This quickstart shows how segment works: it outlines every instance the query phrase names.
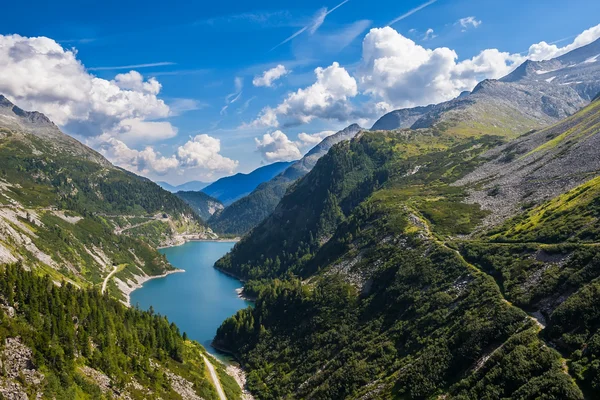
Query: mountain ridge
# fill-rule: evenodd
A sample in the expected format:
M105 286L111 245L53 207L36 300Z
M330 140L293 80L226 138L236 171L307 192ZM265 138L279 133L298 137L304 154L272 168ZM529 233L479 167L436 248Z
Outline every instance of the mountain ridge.
M505 77L496 80L488 79L479 83L471 93L436 105L396 110L383 116L374 124L373 128L390 130L405 128L427 128L445 123L447 129L458 134L474 134L473 130L483 133L507 135L511 137L531 129L537 129L575 113L579 108L590 102L600 90L599 76L600 62L593 60L593 56L600 54L600 38L594 42L548 61L526 61ZM492 129L495 125L502 129Z
M227 206L250 193L259 185L271 179L293 163L293 162L278 162L260 167L247 174L241 173L219 179L201 190L203 192L217 199Z

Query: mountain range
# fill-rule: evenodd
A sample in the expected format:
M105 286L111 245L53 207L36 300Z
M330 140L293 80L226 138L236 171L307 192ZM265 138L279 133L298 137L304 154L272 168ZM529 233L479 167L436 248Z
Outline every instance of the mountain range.
M212 183L207 182L197 181L192 181L179 185L172 185L166 182L162 181L156 181L156 183L164 189L173 193L180 191L200 191Z
M260 398L387 399L485 399L595 399L600 392L600 315L595 304L600 300L599 205L600 98L599 41L550 61L525 63L505 78L481 82L472 92L440 105L393 112L374 124L377 130L363 130L352 139L333 146L306 175L291 185L275 209L214 266L245 281L244 294L256 298L256 307L240 311L220 326L214 344L235 354L249 372L249 390Z

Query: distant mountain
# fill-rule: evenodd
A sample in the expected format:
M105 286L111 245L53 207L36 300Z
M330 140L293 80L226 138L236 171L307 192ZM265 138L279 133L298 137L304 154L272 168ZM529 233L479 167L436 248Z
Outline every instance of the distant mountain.
M510 74L500 80L484 80L470 93L465 93L453 100L435 105L393 111L380 118L372 127L376 130L389 130L407 128L427 128L436 126L444 131L462 136L466 135L495 134L510 137L514 137L531 129L536 129L555 122L572 114L589 102L600 92L600 39L590 44L572 51L560 57L546 61L527 61L517 68Z
M206 221L214 214L224 209L224 205L216 199L200 191L179 191L174 194L183 200L194 209L203 220Z
M363 129L356 123L333 135L329 136L312 149L300 160L292 164L280 174L259 186L251 193L228 206L221 212L214 215L209 221L211 228L217 232L229 234L244 234L257 225L273 211L285 193L288 187L301 177L307 174L316 164L319 159L328 152L333 145L353 138Z
M260 184L269 180L283 171L294 162L277 162L256 169L248 174L241 173L231 176L222 178L202 189L203 192L219 200L226 206L230 204L253 191Z
M158 181L154 182L164 189L173 193L180 191L199 191L211 184L206 182L198 181L192 181L179 185L175 186L163 181Z

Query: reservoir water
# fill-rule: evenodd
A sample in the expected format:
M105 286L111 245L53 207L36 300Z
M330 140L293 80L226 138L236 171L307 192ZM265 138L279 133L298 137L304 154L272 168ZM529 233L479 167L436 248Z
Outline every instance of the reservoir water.
M148 309L151 305L157 313L167 316L169 320L176 323L182 332L186 332L189 338L197 341L213 354L217 353L210 345L216 333L217 329L225 319L251 304L250 302L240 299L235 291L242 286L241 282L213 268L215 261L225 254L233 247L234 243L222 242L192 241L180 246L166 248L160 250L167 258L170 263L177 268L184 269L184 273L171 274L163 278L154 279L147 282L142 287L131 294L131 305L138 304L141 309Z

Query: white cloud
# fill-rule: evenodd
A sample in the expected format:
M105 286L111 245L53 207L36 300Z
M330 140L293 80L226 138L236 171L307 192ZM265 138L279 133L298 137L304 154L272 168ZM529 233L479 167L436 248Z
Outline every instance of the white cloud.
M481 80L487 78L498 78L508 73L525 59L520 56L501 52L495 49L485 50L473 58L458 62L456 52L448 48L427 49L406 38L390 27L372 29L363 40L363 57L358 72L359 84L364 93L369 94L393 107L407 107L435 103L451 99L465 90L471 90Z
M336 133L335 131L324 131L312 134L302 133L298 134L299 146L314 146L320 143L323 139Z
M105 136L98 139L99 143L98 148L103 155L114 163L133 172L140 173L146 175L150 174L163 175L170 171L179 167L179 162L175 156L165 157L155 151L152 147L148 146L141 151L130 148L123 142L113 137Z
M474 16L467 16L469 17L462 18L457 21L457 25L458 23L463 29L463 31L471 27L475 28L479 27L482 23L482 21L481 20L477 20Z
M600 38L600 24L595 26L584 31L576 37L572 43L563 47L559 47L554 44L549 44L544 41L530 46L528 53L528 58L534 61L548 60L565 54L575 49L591 43Z
M192 138L183 145L178 148L176 155L182 166L193 168L199 167L211 171L232 172L238 166L238 161L225 157L220 154L221 147L220 140L205 134L201 134Z
M157 95L160 91L162 87L160 83L154 78L151 78L146 81L145 82L143 76L138 72L133 70L123 74L119 74L115 76L114 81L117 86L122 89L138 91L140 92Z
M141 75L135 71L127 74L121 74L111 81L95 77L89 73L77 58L75 50L66 50L53 40L45 37L28 38L17 35L0 35L0 91L23 108L37 110L46 114L60 126L74 129L67 129L82 136L96 136L119 127L121 121L133 119L148 121L168 117L171 109L157 96L160 90L160 84L153 78L144 81Z
M177 136L177 128L173 127L169 122L147 121L136 118L120 120L118 125L105 133L118 138L122 141L128 144L151 143L171 138Z
M267 133L263 135L262 139L255 138L256 148L266 161L270 162L283 161L290 161L300 159L302 156L297 144L290 140L285 133L278 130L271 133Z
M278 117L283 117L285 126L307 123L316 118L329 119L336 119L344 122L352 115L352 108L348 100L358 94L357 82L339 63L335 62L330 66L326 68L315 68L316 82L310 86L289 94L280 105L274 108L267 107L262 110L258 118L253 122L253 126L263 126L278 127L281 123Z
M257 87L272 87L274 82L279 79L291 72L283 65L279 64L277 66L265 71L261 76L255 76L253 80L253 85Z
M437 36L432 28L428 28L423 38L424 41L436 38Z
M108 134L104 134L91 140L90 144L94 145L110 161L121 167L143 175L164 175L173 171L182 172L189 169L198 169L205 173L211 174L215 172L231 173L238 167L238 161L220 155L220 140L205 134L198 135L190 139L183 145L178 147L176 153L168 157L162 155L150 146L146 146L141 150L131 148L124 142Z

